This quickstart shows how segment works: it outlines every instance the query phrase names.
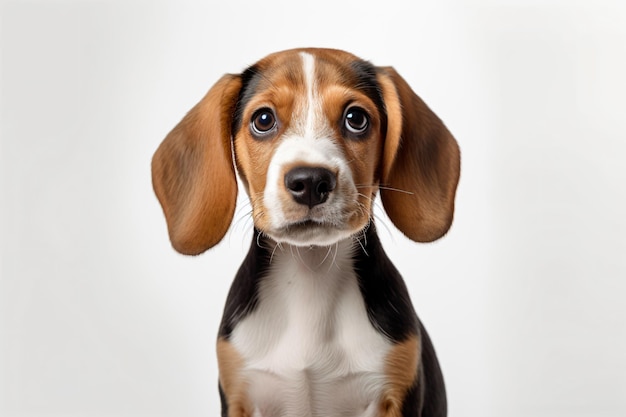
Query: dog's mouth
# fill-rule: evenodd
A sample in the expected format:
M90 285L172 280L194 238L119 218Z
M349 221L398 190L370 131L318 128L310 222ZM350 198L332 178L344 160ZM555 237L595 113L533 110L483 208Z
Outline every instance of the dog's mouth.
M265 233L278 242L291 244L298 246L330 246L345 238L349 237L352 233L348 230L345 225L310 219L307 219L289 223L279 228L269 231Z
M331 233L335 231L340 231L346 227L342 224L334 223L311 219L307 219L289 223L280 228L278 231L286 235L309 235L319 233Z
M307 219L295 222L294 222L287 225L283 228L287 231L291 230L292 231L296 231L304 229L316 228L321 227L319 228L330 227L338 227L337 225L333 225L327 222L310 219Z

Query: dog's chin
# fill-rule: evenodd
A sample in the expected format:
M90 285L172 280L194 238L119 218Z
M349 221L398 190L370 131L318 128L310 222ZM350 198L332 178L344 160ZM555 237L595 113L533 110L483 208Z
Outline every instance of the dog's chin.
M331 246L343 240L348 238L358 231L331 224L321 223L311 220L293 223L275 230L268 230L263 232L277 243L283 243L301 247L320 246Z

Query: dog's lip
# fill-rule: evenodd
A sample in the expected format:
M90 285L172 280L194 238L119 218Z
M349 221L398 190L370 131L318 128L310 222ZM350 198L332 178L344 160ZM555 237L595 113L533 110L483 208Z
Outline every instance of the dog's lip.
M312 234L316 235L320 233L324 234L328 233L345 231L349 226L344 222L333 222L325 220L306 218L303 219L286 223L277 228L274 228L272 234L283 237L308 236Z
M309 214L297 219L286 221L281 225L275 229L278 233L288 234L291 232L302 232L308 230L345 230L350 228L350 220L359 212L355 210L350 212L344 213L338 216L317 216Z
M324 227L331 227L336 228L341 227L337 224L319 220L309 219L304 219L298 221L292 222L280 228L285 231L296 228L298 229L303 228L308 228L315 227L313 228Z
M273 230L266 230L265 233L271 238L277 241L298 246L328 246L334 244L338 241L344 239L352 234L346 224L342 223L337 224L326 221L310 219L305 219L297 221L291 222Z

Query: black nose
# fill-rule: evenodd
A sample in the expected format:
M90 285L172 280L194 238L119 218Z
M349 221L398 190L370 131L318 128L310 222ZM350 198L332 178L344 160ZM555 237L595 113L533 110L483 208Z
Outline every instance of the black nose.
M327 169L316 167L297 167L290 170L285 176L285 186L293 196L294 200L300 204L306 205L310 208L316 205L323 203L327 200L329 195L334 189L336 185L336 175Z

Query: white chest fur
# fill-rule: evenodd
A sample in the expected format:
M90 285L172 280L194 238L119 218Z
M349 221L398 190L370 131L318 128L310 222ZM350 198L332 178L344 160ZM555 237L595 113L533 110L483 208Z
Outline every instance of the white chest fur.
M272 268L268 276L264 278L259 287L259 303L255 311L236 326L231 338L234 347L243 355L245 362L244 372L256 416L270 417L279 416L355 416L363 417L376 415L379 397L384 383L384 360L391 346L390 342L372 327L368 317L351 260L353 242L349 239L330 248L301 248L287 247L277 248L272 260Z

